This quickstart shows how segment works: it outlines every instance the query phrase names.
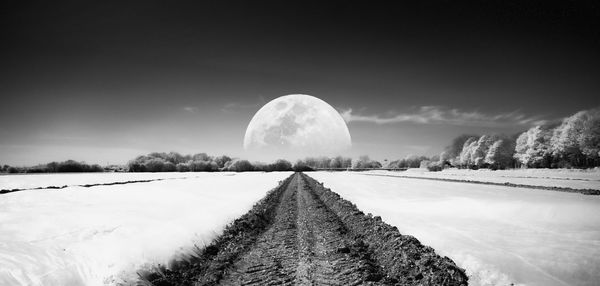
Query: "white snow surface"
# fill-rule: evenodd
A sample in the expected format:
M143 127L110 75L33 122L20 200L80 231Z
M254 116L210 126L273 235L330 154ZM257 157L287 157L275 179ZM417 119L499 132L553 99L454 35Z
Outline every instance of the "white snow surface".
M190 178L197 177L199 173L175 173L126 173L70 173L48 174L18 174L0 175L0 189L33 189L33 188L54 186L58 187L67 186L72 186L90 184L98 184L118 182L136 181L141 180L165 179L178 178Z
M80 187L70 187L59 190L29 190L0 195L0 285L113 285L127 279L136 278L135 271L153 264L165 264L176 255L189 252L195 243L207 243L221 232L226 224L246 212L271 189L292 173L288 172L267 173L202 173L186 174L172 173L150 174L95 174L2 176L3 185L23 187L90 183L137 179L166 178L186 176L191 178L86 188ZM16 178L18 182L12 182L9 178Z
M312 172L308 174L355 204L362 210L382 217L385 222L397 226L401 233L415 236L424 244L433 247L438 254L449 257L466 270L470 278L470 285L565 285L599 285L600 281L600 197L554 191L487 185L367 175L363 172ZM592 179L596 176L575 172L562 174L543 172L524 172L540 177L583 178ZM525 182L529 184L545 184L544 180L536 178ZM514 174L516 179L524 173L507 171L496 174ZM467 176L488 179L479 173L469 172ZM398 173L377 171L381 174Z
M524 185L581 189L591 189L600 190L600 168L584 170L572 169L519 169L497 170L495 171L487 169L472 170L466 169L447 169L437 172L431 172L426 169L418 168L413 168L406 171L400 171L396 172L380 170L362 172L365 174L376 174L390 176L431 178L472 181L499 183L508 183Z

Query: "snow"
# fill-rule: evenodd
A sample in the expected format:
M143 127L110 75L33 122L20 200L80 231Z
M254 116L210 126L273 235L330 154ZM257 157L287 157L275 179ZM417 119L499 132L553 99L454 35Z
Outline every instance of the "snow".
M72 186L90 184L97 184L117 182L123 182L141 180L163 179L180 178L186 178L197 177L199 173L64 173L60 174L26 174L0 175L0 189L31 189L40 187L59 186Z
M600 278L600 197L571 193L499 186L368 175L363 172L310 172L310 176L320 181L343 197L355 203L361 210L381 216L384 221L398 227L401 233L413 235L423 243L433 247L437 253L449 257L466 270L470 278L470 285L565 285L598 285ZM448 177L471 178L490 180L499 175L508 176L500 178L514 182L524 180L529 184L552 184L544 180L579 183L579 180L562 180L568 178L598 180L597 175L578 172L518 171L493 172L494 175L485 176L483 172L462 172L456 170ZM397 173L376 171L380 174Z
M83 184L138 179L186 177L190 178L87 188L71 187L59 190L30 190L0 195L0 285L92 285L115 284L123 279L135 277L135 271L144 266L158 263L165 264L178 253L189 251L194 243L207 243L222 231L226 224L249 210L251 206L291 173L287 172L267 173L200 173L188 174L172 173L150 174L91 174L2 176L2 188Z
M17 175L0 176L0 189L27 188L68 185L74 186L59 190L30 190L0 195L0 285L92 285L115 284L123 279L133 277L139 268L158 263L165 264L175 255L185 253L196 243L207 243L219 233L228 222L244 213L269 190L291 173L128 173ZM398 176L426 177L536 185L599 189L600 170L583 171L573 170L445 170L441 172L427 172L421 169L412 169L406 172L372 171L368 172L312 172L308 174L357 204L360 209L381 216L387 222L398 227L402 233L413 235L442 255L448 256L468 271L472 285L597 285L600 280L600 197L550 191L487 185L403 178ZM84 188L77 185L156 179L167 180L142 183Z
M504 183L551 187L558 187L578 189L600 189L600 168L586 170L568 169L520 169L498 170L494 171L487 169L472 170L466 169L445 169L439 172L430 172L425 169L415 168L404 171L393 172L378 170L374 171L362 172L365 174L371 174L391 176L411 177L435 178L457 180L467 180L483 182Z

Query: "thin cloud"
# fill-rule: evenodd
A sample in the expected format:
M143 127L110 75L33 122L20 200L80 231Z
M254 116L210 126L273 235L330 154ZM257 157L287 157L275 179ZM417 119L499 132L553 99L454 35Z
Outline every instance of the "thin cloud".
M190 113L195 113L199 111L199 108L198 107L190 106L185 106L184 108L183 106L183 110Z
M527 116L517 111L505 113L493 114L487 114L476 111L463 111L455 108L453 109L440 106L422 106L411 112L401 113L397 113L386 116L378 115L365 115L356 113L351 109L340 110L341 115L347 123L356 122L365 122L377 124L390 124L406 122L421 124L444 124L464 126L501 127L518 125L522 126L541 125L546 123L547 121L535 116Z
M259 96L256 102L252 103L251 103L230 102L226 104L220 109L224 112L235 112L244 109L255 109L259 108L265 104L266 104L266 101L263 96Z

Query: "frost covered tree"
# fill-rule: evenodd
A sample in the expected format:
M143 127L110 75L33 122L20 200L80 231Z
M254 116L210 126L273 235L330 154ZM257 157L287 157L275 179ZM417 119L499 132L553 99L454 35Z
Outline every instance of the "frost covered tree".
M582 153L591 159L595 161L594 165L598 166L598 158L600 158L600 109L595 109L590 112L590 115L586 121L584 122L582 132L579 138L579 144L581 148Z
M292 170L292 166L291 162L288 161L283 159L278 159L275 163L271 164L270 165L273 171L288 171Z
M249 171L253 171L254 167L249 161L245 160L235 160L227 162L226 167L227 171L244 172Z
M534 167L550 167L551 153L550 141L553 134L553 130L542 126L535 126L523 133L518 137L516 142L514 158L518 160L523 166Z
M183 163L189 160L189 159L186 160L182 155L176 152L171 152L167 154L165 160L174 164Z
M162 172L164 168L165 161L163 159L159 158L152 158L144 163L145 169L145 171L150 172Z
M440 156L438 165L443 166L448 164L460 167L478 167L503 168L512 166L518 163L523 166L536 168L559 167L589 167L600 166L600 108L578 112L566 118L556 127L547 125L535 126L524 132L511 137L487 135L479 136L462 135L454 139L451 145L447 146ZM408 164L405 160L391 162L390 166L395 164L399 166Z
M351 168L352 163L352 159L349 157L342 157L341 162L341 167L344 168Z
M573 115L564 119L561 124L554 129L551 140L551 148L553 157L560 167L581 166L584 159L579 143L579 139L583 130L583 126L587 116L587 111L580 111Z
M329 163L329 168L341 168L342 164L340 157L334 157L336 158L332 158Z
M366 155L362 155L356 160L352 160L352 168L356 169L371 168L381 168L382 166L380 162L373 160L372 160Z
M469 138L478 137L474 135L469 135L463 134L453 139L452 143L446 147L444 151L440 155L439 161L441 165L447 164L456 165L460 165L459 158L464 147L465 143Z
M189 172L190 170L189 165L185 163L178 163L176 166L176 170L179 172Z
M515 153L515 144L510 140L504 139L497 140L490 146L485 158L485 163L490 165L490 168L495 169L504 169L512 166L514 151Z
M232 159L231 157L224 155L220 156L218 156L214 158L214 162L216 163L219 168L224 168L227 162L231 161Z
M173 172L177 170L175 164L169 161L168 161L164 163L161 171L164 172Z
M196 153L198 154L194 154L191 159L194 161L210 161L213 159L205 153Z
M473 157L471 155L476 146L478 141L478 137L470 137L464 142L463 147L457 159L458 166L459 165L463 167L466 167L472 164L471 158Z
M483 167L489 149L492 145L497 140L497 136L489 135L482 135L477 141L471 148L470 153L470 162L472 166L477 167Z
M308 157L304 160L306 164L312 168L318 169L323 168L328 168L331 159L327 157L323 156L321 157Z
M564 119L559 126L554 129L551 141L552 154L554 158L554 164L558 167L587 167L597 165L597 161L599 148L600 118L600 109L592 109L578 112L571 116Z
M485 167L487 164L485 160L487 156L489 150L492 145L498 140L498 136L494 135L483 135L480 137L470 137L464 142L463 147L458 157L458 161L459 165L463 167L476 168Z

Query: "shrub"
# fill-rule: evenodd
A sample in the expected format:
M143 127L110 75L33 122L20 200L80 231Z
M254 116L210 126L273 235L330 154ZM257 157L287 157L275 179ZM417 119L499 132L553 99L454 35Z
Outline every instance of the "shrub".
M199 161L193 161L189 163L190 171L199 172L210 172L217 171L219 170L218 166L215 162L209 161L197 160Z
M224 168L227 163L233 160L228 156L224 155L213 158L215 163L216 163L219 168Z
M189 165L185 163L178 163L176 166L176 170L179 172L189 172L190 170Z
M273 169L272 167L273 171L291 171L292 169L292 165L289 161L281 159L278 159L273 165L272 163Z
M130 161L128 164L128 171L131 172L146 172L146 169L144 164L136 161Z
M163 159L158 158L154 158L149 160L144 163L145 168L144 168L146 172L159 172L163 171L165 162Z
M172 172L176 171L176 165L174 163L170 162L166 162L163 164L162 171L165 172Z
M314 171L314 169L307 165L304 161L298 160L293 166L293 171L300 172Z
M253 171L254 169L253 165L248 161L246 160L236 160L232 162L227 168L228 171L242 172L249 171Z
M442 171L442 166L436 164L432 164L432 165L427 166L427 169L430 171Z

